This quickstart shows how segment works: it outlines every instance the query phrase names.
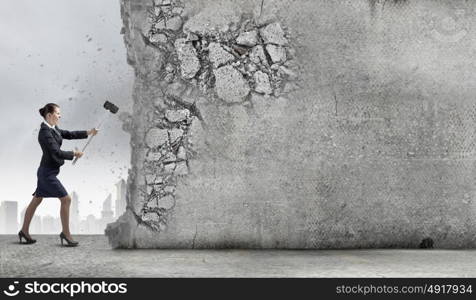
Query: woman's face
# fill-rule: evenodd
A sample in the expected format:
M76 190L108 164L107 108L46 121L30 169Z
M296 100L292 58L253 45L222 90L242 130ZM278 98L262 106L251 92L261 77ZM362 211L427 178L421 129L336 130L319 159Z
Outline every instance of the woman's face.
M61 117L60 111L59 107L55 107L55 109L53 113L48 113L47 116L47 122L52 125L58 125L59 121L59 120Z

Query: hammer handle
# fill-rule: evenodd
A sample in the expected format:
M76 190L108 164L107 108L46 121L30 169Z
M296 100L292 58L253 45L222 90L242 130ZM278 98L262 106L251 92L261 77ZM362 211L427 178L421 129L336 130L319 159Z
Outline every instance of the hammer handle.
M84 152L86 148L94 137L96 135L92 135L88 140L84 147L83 148L81 152ZM79 158L80 157L75 157L75 159L74 159L72 164L75 165L75 164Z
M99 129L100 129L101 126L108 117L109 116L109 112L108 114L107 111L105 116L97 127L94 128ZM92 135L88 140L84 147L83 148L81 152L84 152L86 148L89 144L95 135ZM75 158L72 163L74 166L79 158L77 157L76 157Z

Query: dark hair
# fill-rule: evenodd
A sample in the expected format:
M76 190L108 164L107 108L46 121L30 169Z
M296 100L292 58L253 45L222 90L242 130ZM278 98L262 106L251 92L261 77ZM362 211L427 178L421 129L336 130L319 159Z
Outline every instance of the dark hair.
M39 109L39 112L42 117L45 118L48 113L52 113L54 112L56 107L58 107L60 106L54 103L49 103L44 106L44 107Z

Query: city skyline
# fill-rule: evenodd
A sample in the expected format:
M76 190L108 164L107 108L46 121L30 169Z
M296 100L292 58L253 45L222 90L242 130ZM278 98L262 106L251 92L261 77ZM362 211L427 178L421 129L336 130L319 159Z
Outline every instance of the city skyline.
M99 218L92 214L88 214L82 217L79 209L80 197L78 193L74 191L70 194L72 199L70 210L70 228L73 234L102 234L107 224L112 222L125 212L126 204L126 181L122 179L115 184L115 191L111 192L102 203L102 208ZM26 206L18 213L18 202L14 201L0 201L0 234L16 234L23 224ZM61 223L59 215L53 216L49 214L41 215L35 213L30 225L30 234L55 234L61 231Z
M113 0L98 1L90 0L73 1L47 0L40 5L34 0L19 0L11 2L0 2L0 18L2 22L0 29L0 66L0 79L2 86L1 107L10 107L18 113L6 113L0 130L0 137L10 141L0 146L0 164L7 173L0 177L0 200L18 201L19 211L31 201L37 182L37 171L42 155L42 151L37 139L42 118L37 110L50 101L60 105L62 116L59 127L66 130L86 130L98 126L106 115L102 105L107 99L119 107L118 115L110 115L102 124L99 132L76 165L66 160L58 176L68 193L76 191L82 200L79 206L82 218L92 214L100 218L102 200L112 191L113 184L121 178L127 178L131 160L130 135L122 129L121 114L132 112L132 88L134 79L133 70L127 63L126 49L120 30L123 25L120 16L120 2ZM56 215L59 210L59 200L53 198L44 200L36 212L42 215ZM63 140L62 150L83 149L86 140ZM33 23L36 30L30 30Z

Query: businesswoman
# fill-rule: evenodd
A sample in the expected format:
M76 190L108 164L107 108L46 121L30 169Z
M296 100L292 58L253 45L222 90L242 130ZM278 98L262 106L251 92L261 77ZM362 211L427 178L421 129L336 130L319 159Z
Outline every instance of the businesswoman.
M95 129L84 131L69 131L58 128L58 124L61 117L60 109L58 105L53 103L49 103L39 110L39 111L44 120L41 125L38 135L38 140L43 153L39 167L37 171L37 187L33 194L33 198L26 210L22 228L18 234L21 243L23 238L28 245L36 242L29 234L29 226L35 211L44 198L54 197L60 199L61 203L60 212L62 227L62 231L60 234L60 239L62 246L65 239L67 246L77 246L78 242L73 240L69 227L69 211L71 198L57 177L60 171L60 167L64 164L64 160L71 160L76 157L80 157L84 154L79 151L64 151L60 149L62 143L62 139L84 139L91 135L96 135L99 130Z

